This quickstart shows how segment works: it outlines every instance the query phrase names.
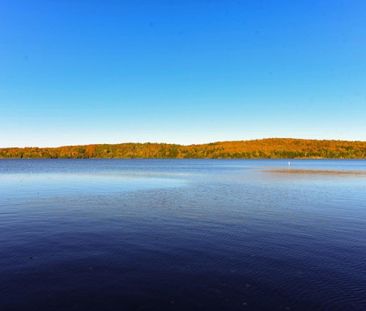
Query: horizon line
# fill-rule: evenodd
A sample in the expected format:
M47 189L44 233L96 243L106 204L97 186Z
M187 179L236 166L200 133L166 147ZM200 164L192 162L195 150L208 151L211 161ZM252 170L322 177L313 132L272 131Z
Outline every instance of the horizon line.
M305 138L283 137L264 137L260 138L245 139L235 140L221 140L208 142L198 143L183 144L179 143L163 142L149 141L135 142L131 141L111 143L96 143L74 144L67 145L47 146L31 146L27 145L23 146L16 146L0 147L0 149L14 149L37 148L41 149L44 148L48 148L53 149L67 147L87 146L106 145L112 145L135 144L155 144L166 145L189 146L194 146L214 144L220 143L241 142L247 142L269 140L291 140L314 141L323 141L354 142L366 142L366 140L352 139L340 139L334 138L330 139L322 138Z

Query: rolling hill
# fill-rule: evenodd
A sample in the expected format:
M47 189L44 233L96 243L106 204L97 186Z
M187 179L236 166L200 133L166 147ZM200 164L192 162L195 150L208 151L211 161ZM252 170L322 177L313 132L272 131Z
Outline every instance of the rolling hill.
M0 148L0 158L180 158L201 158L224 159L235 159L244 158L248 159L267 158L271 158L275 159L282 158L323 158L346 159L366 159L366 141L317 140L282 138L268 138L266 139L239 141L227 141L205 144L189 145L185 145L158 143L133 143L111 144L103 144L39 148L37 147L13 148Z

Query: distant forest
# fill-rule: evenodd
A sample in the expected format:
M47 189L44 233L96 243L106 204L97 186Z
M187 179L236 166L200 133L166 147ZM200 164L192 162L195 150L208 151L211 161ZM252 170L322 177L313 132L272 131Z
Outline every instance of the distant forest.
M155 143L133 143L111 144L102 144L58 147L52 148L39 148L35 147L17 148L0 148L0 158L73 158L77 159L92 158L174 158L182 159L187 158L214 159L253 159L266 158L270 159L289 158L293 159L298 158L309 158L316 159L320 158L343 159L366 159L366 141L315 140L280 138L271 138L267 139L242 141L230 141L193 145L187 145Z

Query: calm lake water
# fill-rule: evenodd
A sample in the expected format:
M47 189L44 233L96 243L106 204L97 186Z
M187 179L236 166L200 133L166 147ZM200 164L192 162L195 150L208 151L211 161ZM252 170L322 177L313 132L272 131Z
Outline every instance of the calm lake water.
M0 310L366 310L366 174L311 173L307 174L279 173L269 172L272 168L355 171L366 171L366 161L335 161L321 160L291 161L291 168L285 160L0 160Z

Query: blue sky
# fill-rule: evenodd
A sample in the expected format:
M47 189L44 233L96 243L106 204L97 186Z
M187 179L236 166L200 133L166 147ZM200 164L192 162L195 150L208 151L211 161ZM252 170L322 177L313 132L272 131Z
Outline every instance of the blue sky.
M164 1L97 1L87 0L32 1L0 0L0 146L51 146L75 144L155 141L160 142L192 143L272 137L324 138L366 140L366 0L294 1L210 1L206 0Z

